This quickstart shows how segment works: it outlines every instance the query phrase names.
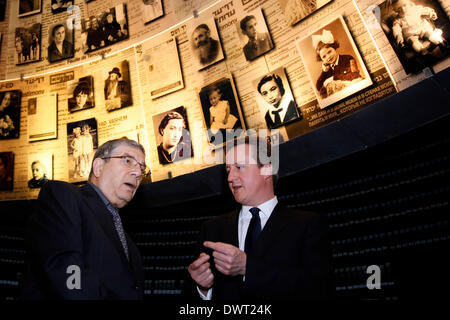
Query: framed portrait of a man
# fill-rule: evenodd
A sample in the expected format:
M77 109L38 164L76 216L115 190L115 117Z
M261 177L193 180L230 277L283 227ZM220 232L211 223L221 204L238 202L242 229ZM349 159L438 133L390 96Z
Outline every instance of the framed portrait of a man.
M224 54L214 18L213 17L198 23L197 18L189 25L187 33L189 38L191 49L193 56L193 62L197 70L201 70L224 59Z
M267 74L262 75L253 80L253 85L260 112L264 117L268 129L273 129L287 124L302 118L301 111L298 107L293 96L284 68L280 67Z
M105 75L104 90L105 106L107 111L111 111L132 105L132 100L129 69L129 64L127 60L124 60L116 66L114 66L105 70Z
M259 8L247 14L240 19L239 22L235 24L243 46L243 52L246 58L246 60L251 61L268 52L275 47L268 29L261 9Z
M16 65L39 61L41 60L41 23L36 23L29 27L19 27L15 29L15 49L14 60Z
M309 78L320 108L323 109L368 87L373 83L363 60L342 16L337 16L330 21L296 43L301 56L307 74Z
M203 87L199 92L199 98L201 103L205 125L206 125L209 141L212 145L220 145L227 141L227 137L232 137L231 132L238 129L245 130L245 126L241 109L234 85L232 77L222 78Z
M163 16L164 16L164 10L163 1L161 0L139 0L143 3L141 7L144 21L144 24L147 24Z
M18 15L19 17L23 17L39 13L41 12L42 0L19 0L19 8Z
M294 25L300 21L314 13L321 8L333 0L280 0L280 5L284 12L286 20L289 25Z
M74 112L83 110L95 107L94 90L94 82L92 76L86 76L76 80L67 82L68 107L69 112Z
M0 152L0 191L11 191L13 190L14 178L13 172L14 166L14 160L13 153L11 152Z
M27 184L30 189L35 189L40 188L48 181L53 179L53 157L52 153L42 153L38 154L28 154L28 180Z
M68 157L69 178L69 182L79 182L86 181L89 175L91 169L91 165L95 151L98 147L98 137L97 122L95 118L91 118L85 120L67 123L67 135Z
M425 68L433 65L450 55L450 21L448 15L437 0L398 0L396 1L388 0L379 4L380 25L394 51L407 74L419 72Z
M153 122L155 133L159 163L162 165L166 165L170 164L193 157L193 151L191 138L187 116L187 112L185 107L181 106L169 111L153 116Z
M129 38L127 11L126 4L121 4L104 11L93 13L87 18L82 21L82 43L85 53L91 52L106 47Z
M4 91L0 92L0 140L5 139L10 139L19 138L20 128L20 121L21 99L21 90L12 90L10 91Z
M49 37L47 53L49 62L56 62L70 58L73 58L75 53L74 46L74 24L72 23L70 24L71 28L67 28L67 23L58 23L60 24L55 24L49 27Z

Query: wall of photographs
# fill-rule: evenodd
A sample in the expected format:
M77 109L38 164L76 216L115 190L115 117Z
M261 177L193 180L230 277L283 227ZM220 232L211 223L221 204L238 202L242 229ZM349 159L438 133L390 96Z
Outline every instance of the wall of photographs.
M225 140L250 129L269 129L278 142L287 141L340 119L410 86L449 66L450 0L355 0L220 0L91 1L21 0L0 0L0 200L32 199L36 197L40 186L49 178L76 183L86 181L90 163L97 147L107 140L125 136L139 141L144 145L152 172L151 181L157 181L192 172L217 164L219 150Z

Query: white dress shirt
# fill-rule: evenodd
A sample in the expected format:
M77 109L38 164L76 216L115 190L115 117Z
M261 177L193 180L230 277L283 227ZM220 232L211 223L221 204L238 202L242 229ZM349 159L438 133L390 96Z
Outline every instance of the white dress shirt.
M253 207L251 206L242 206L241 210L239 214L238 223L238 235L239 249L244 251L245 244L245 240L250 221L251 221L252 215L249 210ZM278 202L277 198L275 195L273 198L257 206L260 210L261 230L262 231L273 211ZM197 287L200 297L204 300L211 300L212 294L212 288L208 290L207 294L203 295L198 287Z

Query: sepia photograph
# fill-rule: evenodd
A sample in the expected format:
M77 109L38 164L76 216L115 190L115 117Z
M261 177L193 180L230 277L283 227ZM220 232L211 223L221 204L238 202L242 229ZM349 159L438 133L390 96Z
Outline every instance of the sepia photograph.
M16 51L14 55L14 60L16 65L29 63L32 62L40 61L41 57L41 23L37 23L28 28L22 27L16 28L15 33L15 47Z
M49 94L33 97L28 99L27 121L28 129L27 131L28 135L28 141L31 142L58 138L57 137L57 101L58 103L57 93L49 93Z
M42 0L19 0L19 10L18 15L19 17L23 17L39 13L41 12Z
M264 117L268 129L276 128L285 125L290 122L298 120L302 118L301 111L298 107L295 101L284 69L282 67L272 71L253 80L253 85L260 112Z
M317 11L325 5L333 0L279 0L282 9L285 14L286 21L290 25L294 25L301 20Z
M0 139L10 139L19 138L20 126L20 118L21 96L21 91L17 90L12 90L10 91L4 91L0 92Z
M111 111L115 110L132 105L131 87L130 83L129 64L127 60L125 60L113 67L107 71L106 78L104 82L104 88L105 106L107 111Z
M427 67L432 66L446 57L450 54L450 19L437 0L400 0L396 1L388 0L379 5L380 11L380 25L388 40L407 74L412 73L416 73Z
M191 137L188 122L186 108L182 106L163 113L153 116L153 124L155 132L158 158L161 165L166 165L193 157L193 153Z
M6 6L6 0L0 0L0 22L4 21L5 20Z
M338 16L316 31L297 42L297 47L300 53L307 73L320 108L322 109L350 96L372 85L372 81L363 60L342 16Z
M13 174L14 164L14 160L13 153L11 152L0 152L0 191L11 191L13 190L14 178Z
M226 141L227 131L238 129L245 129L243 118L238 98L233 83L231 76L230 78L222 78L202 88L199 93L204 119L208 134L209 142L215 145L220 145Z
M127 13L125 4L121 4L102 12L90 16L82 21L82 35L81 33L83 47L85 53L91 52L101 48L107 47L118 42L128 39L129 35L128 26Z
M144 20L144 24L147 24L163 16L164 16L164 10L163 1L161 0L142 0L142 9Z
M199 71L211 65L224 59L224 55L222 49L222 47L214 18L210 18L202 23L198 23L195 18L195 24L191 25L188 29L187 33L190 38L191 49L194 57L194 64Z
M73 1L69 0L51 0L51 9L53 14L59 13L62 12L67 11L67 7L68 9L72 4L73 6Z
M69 182L78 182L87 181L89 175L94 154L98 146L98 139L97 122L95 118L92 118L75 122L67 123L67 134L68 154Z
M74 112L91 108L95 107L94 90L94 82L92 76L87 76L83 77L78 80L70 81L67 84L67 94L69 98L68 101L68 108L69 112Z
M272 40L263 15L262 10L259 8L245 15L239 22L240 23L235 24L243 46L243 50L246 60L250 61L266 53L274 48Z
M28 187L31 189L41 188L48 181L53 179L53 157L52 153L43 153L39 154L28 154Z
M74 57L74 27L73 23L71 24L72 28L68 28L66 23L62 24L61 23L54 25L50 26L48 34L49 34L48 49L48 58L49 62L55 62Z

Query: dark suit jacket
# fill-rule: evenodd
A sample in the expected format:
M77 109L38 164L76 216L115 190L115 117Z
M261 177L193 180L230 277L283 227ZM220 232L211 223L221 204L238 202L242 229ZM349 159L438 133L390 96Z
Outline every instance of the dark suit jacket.
M260 235L257 242L254 255L247 255L245 282L242 276L225 276L214 268L213 259L211 263L215 279L212 294L212 300L270 299L274 300L291 299L319 299L328 297L331 289L331 270L329 262L330 248L327 237L328 225L322 216L310 212L296 211L285 208L278 204L275 208ZM239 210L214 219L203 224L199 240L199 252L212 253L201 246L205 240L224 242L238 247L238 224ZM192 280L186 284L185 291L189 291L194 297L199 296L195 284Z
M140 253L131 239L127 236L130 261L126 258L121 242L115 229L111 214L95 190L88 184L80 188L61 181L50 181L41 188L36 209L29 222L27 233L27 244L29 251L26 266L22 298L27 299L143 299L144 272ZM74 272L67 274L67 268L71 265L77 265L81 270L81 289L68 289L66 284L67 280Z
M297 105L296 105L295 101L291 100L288 106L288 108L284 117L281 124L278 124L273 121L269 113L269 111L266 112L265 117L266 122L267 126L269 129L278 127L291 120L293 120L299 117L299 113L297 109Z

